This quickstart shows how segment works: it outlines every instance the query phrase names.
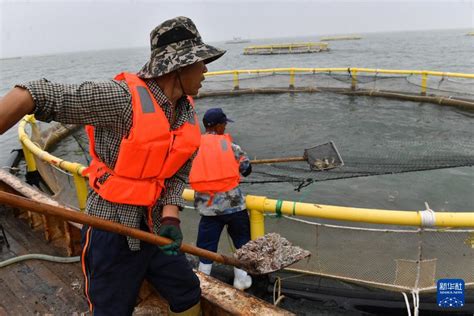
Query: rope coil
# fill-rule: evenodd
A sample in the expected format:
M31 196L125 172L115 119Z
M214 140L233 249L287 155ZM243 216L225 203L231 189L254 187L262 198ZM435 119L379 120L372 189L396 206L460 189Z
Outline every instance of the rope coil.
M436 223L436 215L434 211L430 208L427 202L425 202L425 205L426 209L422 211L419 212L421 217L421 226L424 227L434 227Z

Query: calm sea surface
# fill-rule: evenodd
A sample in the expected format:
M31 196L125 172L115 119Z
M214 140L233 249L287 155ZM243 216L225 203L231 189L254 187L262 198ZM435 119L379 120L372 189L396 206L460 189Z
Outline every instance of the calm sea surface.
M377 137L380 144L401 137L420 136L420 124L432 130L439 129L440 137L455 131L474 136L473 114L438 106L363 97L352 97L325 93L292 95L288 94L209 98L197 100L198 115L202 115L207 108L221 106L236 123L228 125L228 131L233 135L236 142L253 157L259 158L300 155L304 149L335 138L342 156L353 144L364 143L356 136ZM406 69L474 73L474 37L465 36L466 30L380 33L376 34L363 34L363 40L330 42L330 51L326 53L270 56L242 56L243 48L248 45L306 41L317 41L317 37L261 40L243 44L213 43L229 51L224 57L209 66L209 71L237 69L296 67L358 67L388 69ZM428 201L432 209L448 211L474 211L474 169L470 167L448 169L322 182L310 186L300 192L295 192L291 184L243 185L244 192L306 202L386 209L416 210L424 207L424 202ZM79 83L86 80L107 80L122 71L138 71L149 56L147 48L127 49L74 53L0 60L0 95L4 95L14 84L42 78L65 83ZM10 150L19 148L15 128L0 137L0 166L7 166L11 158ZM66 154L74 149L66 147L61 149ZM370 126L364 119L370 114Z

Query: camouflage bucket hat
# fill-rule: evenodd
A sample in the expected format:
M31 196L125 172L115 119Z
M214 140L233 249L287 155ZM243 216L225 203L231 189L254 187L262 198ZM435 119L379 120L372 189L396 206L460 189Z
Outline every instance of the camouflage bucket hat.
M151 51L151 55L150 59L137 74L141 78L145 79L158 77L166 74L183 67L202 61L207 64L221 57L226 51L203 43L202 39L195 25L192 20L186 17L176 17L176 18L168 20L158 26L150 33Z

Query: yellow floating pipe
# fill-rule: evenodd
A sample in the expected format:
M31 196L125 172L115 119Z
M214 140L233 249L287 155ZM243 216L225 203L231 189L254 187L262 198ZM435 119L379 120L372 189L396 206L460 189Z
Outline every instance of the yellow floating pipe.
M184 200L185 200L189 202L193 202L194 200L194 190L189 189L185 189L183 192L182 196Z
M290 82L289 87L290 89L294 89L295 87L295 74L293 70L291 70L290 73Z
M82 171L86 168L78 163L70 162L54 156L36 146L29 138L24 129L24 127L27 122L28 121L24 120L19 124L19 138L22 144L33 154L37 157L47 162L71 173L74 174L82 175Z
M35 160L34 161L34 156L25 145L22 144L22 148L23 152L27 167L27 172L32 172L37 171L37 168Z
M233 76L234 90L238 90L239 88L239 74L236 70L236 72L234 72Z
M27 146L25 146L22 141L21 143L22 131L24 135L24 126L28 123L34 124L35 123L35 119L33 115L28 115L23 118L20 122L18 129L18 136L21 144L27 167L27 172L32 172L37 171L37 168L36 163L34 159L34 156Z
M264 218L264 214L261 210L257 210L246 207L249 211L250 227L251 239L254 240L264 235L265 234L264 223L265 219ZM182 196L186 201L190 202L194 202L194 190L188 189L184 189ZM255 196L249 196L255 199L265 199L265 197Z
M83 212L85 210L87 198L88 190L87 184L84 177L81 176L74 172L73 177L76 190L76 194L77 196L79 209Z
M428 74L425 72L422 73L421 86L421 90L422 88L421 93L422 95L426 95L427 86Z
M287 201L281 201L281 206L279 211L277 207L279 200L270 199L263 197L247 195L246 200L248 209L253 209L263 212L276 213L280 212L281 214L299 216L314 217L334 220L369 223L376 224L414 226L422 226L422 214L418 211L406 211L356 208L317 204L306 203ZM434 226L439 227L474 227L474 213L470 212L436 212L435 217Z
M268 69L253 69L233 70L219 71L206 73L205 76L213 76L234 74L236 72L239 74L244 74L269 73L278 72L287 73L291 71L302 73L331 72L338 72L347 73L347 68L272 68ZM423 75L424 73L431 76L448 77L459 78L474 79L474 74L444 72L420 70L398 70L376 69L363 68L351 67L351 70L355 70L360 73L394 74L407 75Z
M254 240L265 235L265 229L264 222L265 222L264 213L260 211L252 209L249 209L250 231L251 239Z

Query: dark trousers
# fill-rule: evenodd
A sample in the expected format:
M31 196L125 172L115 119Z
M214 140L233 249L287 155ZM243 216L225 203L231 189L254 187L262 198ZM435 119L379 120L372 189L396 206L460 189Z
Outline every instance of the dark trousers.
M236 248L240 248L250 240L250 224L247 210L225 215L209 216L201 216L197 240L197 246L213 252L217 252L220 235L225 225L227 225L227 230ZM204 258L200 258L200 261L207 264L212 263L212 261Z
M140 251L130 251L126 237L101 230L84 226L82 232L83 253L82 260L83 270L85 277L85 285L84 290L93 315L131 315L135 306L140 287L144 279L148 279L154 287L168 302L173 312L181 312L186 310L199 302L201 294L200 283L191 266L182 252L176 256L165 255L157 246L142 242Z

